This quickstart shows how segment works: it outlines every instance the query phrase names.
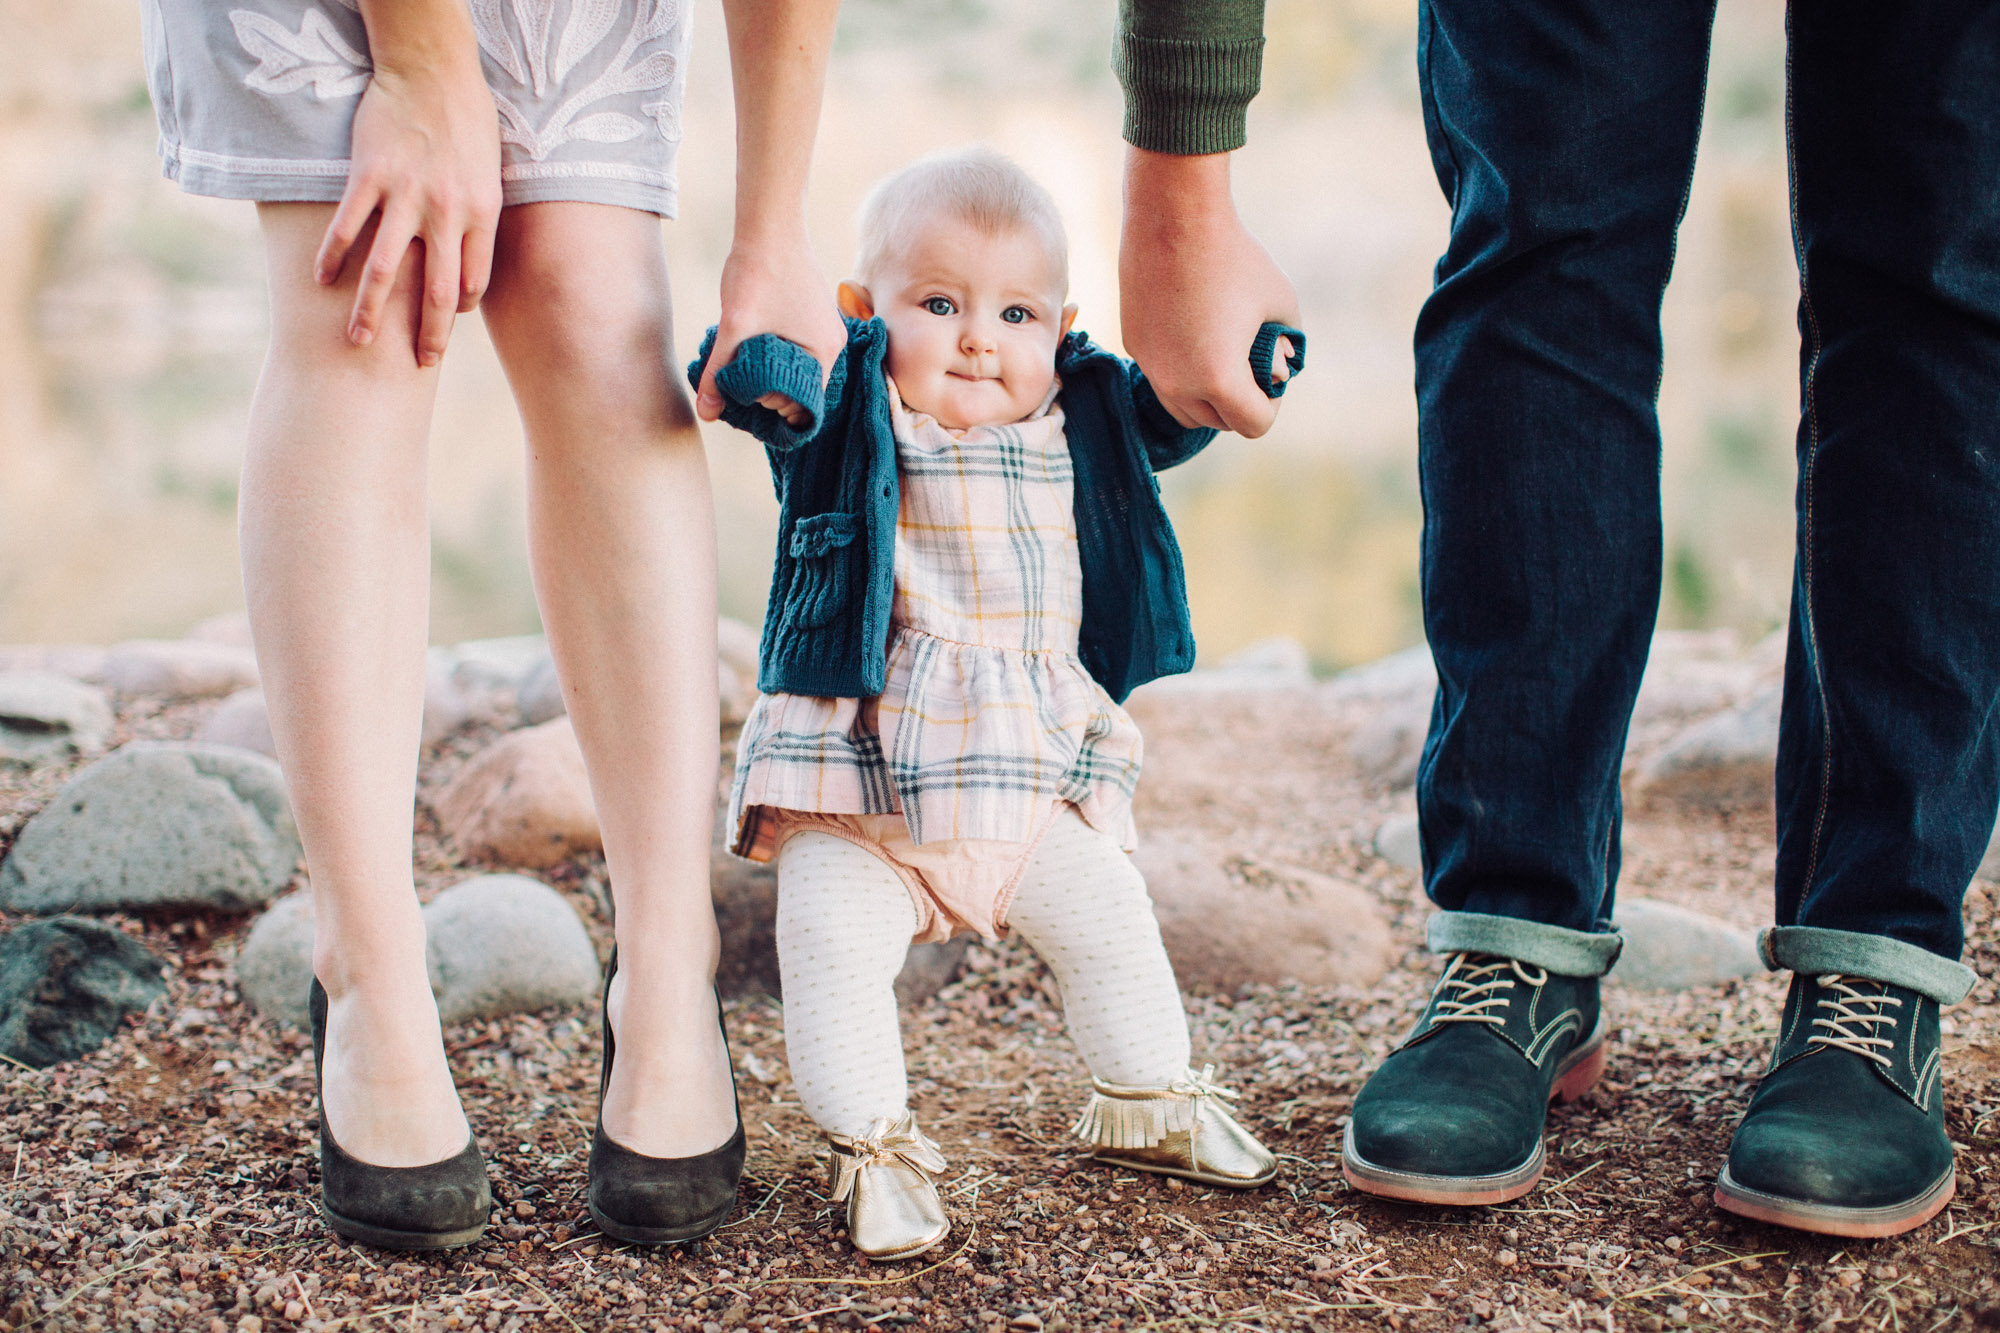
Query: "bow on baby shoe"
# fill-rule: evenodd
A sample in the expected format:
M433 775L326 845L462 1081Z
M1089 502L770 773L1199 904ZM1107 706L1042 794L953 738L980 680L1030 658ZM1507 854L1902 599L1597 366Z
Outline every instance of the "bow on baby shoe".
M830 1134L831 1198L835 1202L847 1200L859 1171L868 1166L899 1164L932 1176L942 1173L949 1164L939 1146L917 1127L913 1114L907 1111L895 1119L881 1117L871 1124L866 1134L851 1138Z

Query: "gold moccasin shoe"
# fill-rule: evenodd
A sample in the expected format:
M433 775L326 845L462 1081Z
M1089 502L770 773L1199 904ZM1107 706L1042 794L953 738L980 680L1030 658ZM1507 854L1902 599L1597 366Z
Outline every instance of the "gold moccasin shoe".
M900 1117L876 1119L865 1135L853 1138L829 1134L830 1195L834 1202L846 1201L849 1236L856 1249L873 1260L908 1258L937 1246L951 1229L933 1179L948 1165L940 1149L917 1126L913 1115L906 1110Z
M1212 1082L1213 1064L1163 1089L1124 1086L1093 1079L1091 1099L1072 1131L1093 1146L1096 1161L1226 1187L1251 1189L1275 1177L1277 1157L1235 1119L1223 1102L1238 1095Z

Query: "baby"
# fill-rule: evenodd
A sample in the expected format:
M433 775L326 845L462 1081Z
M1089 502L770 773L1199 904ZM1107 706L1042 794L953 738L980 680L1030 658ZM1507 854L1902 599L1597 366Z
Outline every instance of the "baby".
M1178 556L1151 471L1191 457L1214 433L1175 424L1133 366L1070 333L1066 238L1053 200L1012 162L985 150L925 159L881 182L863 207L857 275L838 289L851 340L821 400L817 363L776 338L752 339L717 376L733 421L767 442L781 499L780 544L763 645L759 701L742 731L729 820L738 854L778 863L778 935L789 1061L801 1104L829 1138L833 1199L846 1201L851 1241L872 1259L906 1258L939 1244L950 1228L933 1180L947 1163L911 1113L893 984L911 942L1018 931L1052 967L1093 1088L1075 1130L1105 1163L1239 1188L1268 1182L1277 1161L1224 1107L1227 1092L1191 1070L1188 1026L1144 882L1129 857L1142 738L1117 701L1139 682L1189 666L1193 651ZM1267 325L1252 356L1270 393L1273 347L1297 370L1304 345L1295 332Z

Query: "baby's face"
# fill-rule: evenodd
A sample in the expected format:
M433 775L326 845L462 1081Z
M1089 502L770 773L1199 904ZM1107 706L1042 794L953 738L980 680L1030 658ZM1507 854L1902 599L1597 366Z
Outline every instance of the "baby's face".
M888 329L887 370L905 404L954 431L1023 420L1040 406L1053 383L1055 350L1075 311L1063 305L1062 279L1039 237L1023 226L994 234L942 213L915 230L911 244L884 264L867 291L845 286L842 301L870 305Z

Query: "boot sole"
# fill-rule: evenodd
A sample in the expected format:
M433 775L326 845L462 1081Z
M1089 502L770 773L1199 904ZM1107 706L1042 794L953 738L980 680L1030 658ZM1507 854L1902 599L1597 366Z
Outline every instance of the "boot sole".
M1545 1148L1539 1140L1526 1163L1509 1171L1481 1176L1451 1176L1398 1171L1370 1163L1355 1150L1351 1120L1344 1136L1342 1156L1343 1175L1352 1188L1374 1196L1407 1202L1452 1206L1476 1206L1508 1202L1530 1193L1545 1170ZM1550 1103L1575 1101L1600 1079L1606 1063L1606 1019L1601 1015L1596 1029L1588 1041L1564 1059L1551 1086Z
M328 1227L343 1239L381 1249L403 1251L422 1251L461 1248L476 1243L487 1229L486 1220L470 1227L447 1232L407 1231L383 1228L345 1218L322 1202L321 1214Z
M1873 1239L1898 1235L1923 1225L1942 1211L1955 1195L1955 1165L1921 1194L1904 1203L1870 1208L1854 1208L1804 1202L1751 1189L1733 1181L1725 1164L1716 1186L1714 1201L1719 1208L1747 1218L1809 1232L1851 1238Z

